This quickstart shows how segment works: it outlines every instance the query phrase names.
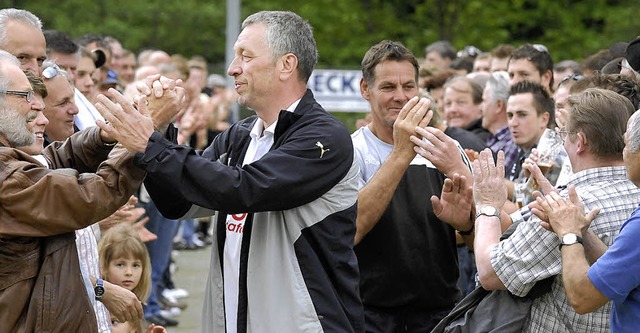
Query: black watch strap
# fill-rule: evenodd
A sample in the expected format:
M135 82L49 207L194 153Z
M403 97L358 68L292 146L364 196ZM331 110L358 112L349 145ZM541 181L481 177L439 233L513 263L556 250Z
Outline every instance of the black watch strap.
M472 234L474 234L473 233L475 229L475 223L473 222L471 222L471 228L467 231L465 231L457 230L460 235L464 236L468 236Z

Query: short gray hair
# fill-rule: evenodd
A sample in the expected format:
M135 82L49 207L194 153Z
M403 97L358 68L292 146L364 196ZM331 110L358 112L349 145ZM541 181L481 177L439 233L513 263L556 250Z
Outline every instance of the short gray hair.
M6 51L0 49L0 91L6 91L11 81L5 74L3 68L5 63L13 64L19 67L20 63L16 57L10 53ZM5 102L6 94L0 94L0 107L4 106Z
M637 152L640 147L640 114L637 110L631 117L631 120L627 129L628 139L628 147L629 151L633 153Z
M497 71L492 73L486 85L490 89L491 93L491 98L494 103L499 100L507 102L509 95L509 74L505 71Z
M300 16L290 11L262 11L251 15L245 19L242 25L243 29L252 24L263 23L266 27L266 41L268 46L271 50L274 60L279 57L288 53L294 54L298 59L299 79L305 82L309 79L317 63L318 58L318 54L316 42L313 36L313 30L310 24Z
M427 54L434 51L438 53L442 57L452 59L450 60L456 59L457 54L456 50L450 42L445 40L441 40L432 43L428 45L425 49L425 53Z
M30 12L26 10L13 8L0 9L0 47L5 45L7 36L6 35L6 30L7 24L11 21L19 21L25 23L34 27L42 31L42 23L40 19L36 16Z

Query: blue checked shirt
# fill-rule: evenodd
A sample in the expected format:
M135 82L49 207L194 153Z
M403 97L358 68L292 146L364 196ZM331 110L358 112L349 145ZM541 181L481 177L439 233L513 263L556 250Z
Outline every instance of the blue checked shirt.
M507 125L501 129L494 135L490 135L490 136L487 140L487 145L495 155L500 150L504 151L505 156L505 161L504 165L507 172L512 170L513 166L516 162L518 158L518 147L513 140L513 138Z
M529 318L525 322L523 332L587 332L592 333L609 332L609 318L611 307L609 303L593 313L582 315L577 314L568 302L562 284L562 263L558 236L540 227L538 218L523 211L512 214L515 223L521 221L523 215L531 217L520 223L511 237L500 242L491 252L491 263L497 275L509 291L518 296L525 296L536 282L551 276L556 276L550 292L534 300ZM640 202L640 189L627 179L624 165L584 170L573 175L569 180L567 185L574 185L585 206L585 213L597 207L602 210L591 224L590 228L608 247L612 244L621 227ZM568 198L568 190L564 188L559 192L563 198Z

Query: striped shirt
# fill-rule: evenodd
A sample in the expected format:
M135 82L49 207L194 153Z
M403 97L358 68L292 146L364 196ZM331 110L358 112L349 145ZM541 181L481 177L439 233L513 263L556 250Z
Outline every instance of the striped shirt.
M99 333L107 333L111 332L111 324L108 311L104 305L100 302L95 300L94 288L89 277L101 278L98 248L94 228L99 230L97 223L82 229L76 230L76 243L80 266L83 277L89 298L95 310Z
M535 215L519 224L512 236L500 242L491 252L491 263L497 275L509 291L518 296L525 296L537 282L551 276L556 276L550 292L534 300L529 317L522 332L609 332L609 318L611 307L609 303L593 313L582 315L577 314L567 300L561 277L562 259L559 247L560 242L556 234L543 229L539 224L540 220ZM568 185L574 185L585 206L585 213L597 207L601 209L599 214L589 227L608 247L612 244L621 227L640 202L640 189L626 178L626 171L624 166L585 169L573 175L568 181ZM560 196L568 198L568 189L560 189Z

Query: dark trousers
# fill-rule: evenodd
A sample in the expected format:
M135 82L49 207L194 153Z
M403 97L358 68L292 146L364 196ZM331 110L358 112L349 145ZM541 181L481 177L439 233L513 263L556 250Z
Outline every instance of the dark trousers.
M387 309L376 308L365 306L365 325L367 333L428 333L450 312L453 307L453 304L451 308L447 308L431 310L416 309L412 307L407 307Z
M465 245L461 246L458 246L459 272L459 277L457 285L461 292L463 297L470 293L475 289L476 285L475 279L477 271L475 263L474 253Z

